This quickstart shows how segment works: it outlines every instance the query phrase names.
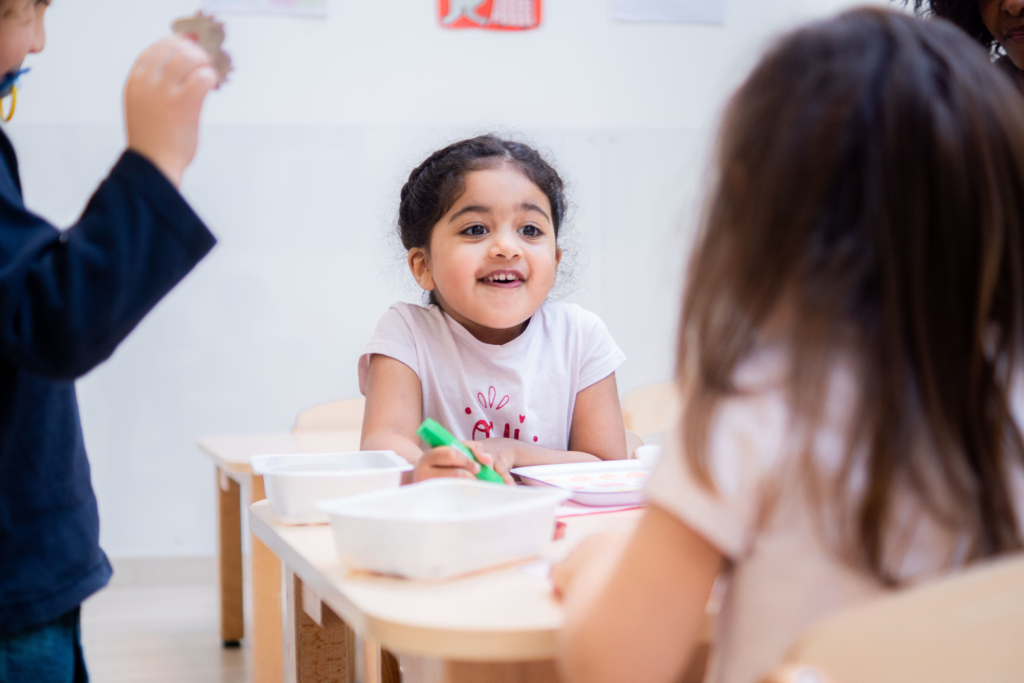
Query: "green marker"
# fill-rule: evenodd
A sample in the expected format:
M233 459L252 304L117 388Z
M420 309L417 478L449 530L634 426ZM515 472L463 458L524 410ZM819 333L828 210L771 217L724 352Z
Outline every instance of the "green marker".
M417 430L417 435L432 448L446 446L455 448L480 465L480 471L476 474L477 479L490 482L504 484L504 479L491 467L480 463L469 449L452 435L442 426L431 418L427 418Z

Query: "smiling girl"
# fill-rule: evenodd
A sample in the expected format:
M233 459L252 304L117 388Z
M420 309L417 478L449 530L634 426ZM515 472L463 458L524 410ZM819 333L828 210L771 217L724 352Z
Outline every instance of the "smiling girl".
M489 135L455 143L433 154L412 172L400 195L399 229L412 275L429 296L428 306L397 303L385 313L359 364L360 389L367 396L361 448L393 450L415 464L414 480L443 476L474 477L479 465L449 447L424 452L414 432L426 416L437 420L471 448L482 463L491 464L510 482L509 469L518 466L625 458L626 446L614 372L625 358L598 317L576 305L545 302L555 284L562 253L557 241L566 210L563 183L556 171L532 148Z

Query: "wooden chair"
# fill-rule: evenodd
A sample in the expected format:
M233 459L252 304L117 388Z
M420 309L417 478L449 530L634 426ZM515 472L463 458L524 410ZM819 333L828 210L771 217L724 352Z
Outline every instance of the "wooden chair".
M809 629L796 642L780 667L761 683L1019 683L1024 677L1024 553L975 566L954 575L900 591L866 605L843 612Z
M365 404L365 398L360 398L340 400L322 404L306 410L300 413L293 428L293 433L301 433L327 431L361 431Z
M622 402L622 408L625 428L640 435L645 436L656 434L663 431L667 428L672 417L671 413L675 404L676 386L673 381L649 385L639 388L626 394Z

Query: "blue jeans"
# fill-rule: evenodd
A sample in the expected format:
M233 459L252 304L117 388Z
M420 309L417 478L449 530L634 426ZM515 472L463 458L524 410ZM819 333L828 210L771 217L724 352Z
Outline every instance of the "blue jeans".
M88 679L80 641L80 609L76 608L58 619L10 636L0 636L0 683L87 683Z

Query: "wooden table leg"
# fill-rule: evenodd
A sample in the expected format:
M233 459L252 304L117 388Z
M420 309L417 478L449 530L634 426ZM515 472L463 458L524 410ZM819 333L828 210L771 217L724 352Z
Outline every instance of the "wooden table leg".
M485 662L441 661L435 659L400 655L403 675L402 683L560 683L554 660L516 662Z
M282 655L283 633L282 626L281 595L282 577L280 559L252 533L251 540L252 544L250 557L252 594L252 667L253 683L282 683L284 672ZM250 503L254 503L265 498L262 476L252 475Z
M506 663L446 662L444 683L558 683L559 679L554 661L548 661Z
M381 668L381 650L378 642L364 636L360 638L361 653L361 660L360 683L382 683Z
M218 468L216 472L218 497L219 541L218 564L219 568L220 610L221 618L220 631L223 644L227 647L237 647L244 635L242 545L240 506L240 485L228 477L226 473Z
M284 635L285 683L352 683L356 680L355 651L356 638L354 632L297 577L289 569L284 568L286 597Z
M401 671L399 662L396 655L381 647L381 683L402 683Z

